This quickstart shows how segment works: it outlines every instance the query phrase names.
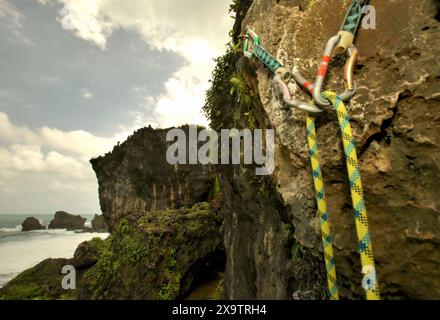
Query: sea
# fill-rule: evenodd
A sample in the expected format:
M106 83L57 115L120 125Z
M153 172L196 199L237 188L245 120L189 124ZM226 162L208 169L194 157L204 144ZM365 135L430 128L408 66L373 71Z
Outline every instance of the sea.
M74 231L60 230L42 230L26 232L21 232L21 224L27 217L32 216L39 220L42 225L48 225L53 218L55 214L41 214L31 215L27 214L23 215L19 214L2 214L0 217L0 287L4 286L10 280L25 270L48 258L72 258L75 250L79 244L95 237L99 237L104 239L110 235L107 233L77 233ZM94 215L80 215L86 219L85 226L91 227L91 221Z

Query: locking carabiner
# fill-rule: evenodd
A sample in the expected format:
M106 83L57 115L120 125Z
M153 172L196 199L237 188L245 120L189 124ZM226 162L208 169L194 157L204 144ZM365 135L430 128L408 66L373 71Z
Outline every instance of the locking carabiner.
M330 104L322 95L322 86L328 71L328 66L331 59L332 52L339 41L341 36L337 35L330 38L327 43L324 52L315 82L313 92L313 96L315 103L322 107L327 106ZM351 45L348 51L348 56L349 56L344 68L344 78L346 82L346 90L339 95L342 101L346 101L350 99L356 92L357 87L354 81L354 72L358 57L358 51L355 46Z

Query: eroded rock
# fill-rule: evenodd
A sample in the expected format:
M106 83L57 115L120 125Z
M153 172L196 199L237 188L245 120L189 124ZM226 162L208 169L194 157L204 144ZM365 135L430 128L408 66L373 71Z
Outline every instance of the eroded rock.
M440 298L440 222L439 215L440 103L439 21L435 19L440 5L438 1L413 2L409 0L373 1L369 3L375 7L377 15L377 30L360 30L356 42L361 54L356 77L359 91L348 106L359 156L381 292L384 298ZM308 79L314 80L326 40L338 31L350 1L328 0L305 3L301 1L275 1L254 0L241 26L251 25L261 38L262 44L287 66L300 70ZM275 181L295 228L294 238L318 257L322 254L319 226L317 219L312 178L307 149L304 111L282 109L270 81L270 74L256 62L257 91L270 122L277 133L277 148ZM334 241L338 279L342 295L351 298L362 297L360 265L350 197L340 135L335 112L327 112L319 116L317 133ZM343 90L342 68L345 59L336 56L331 62L326 88L339 92ZM295 98L309 100L309 96L292 83L291 88ZM239 233L247 229L246 224L238 224L232 232Z
M109 230L109 229L106 223L105 219L103 215L96 215L95 213L95 215L91 222L92 230L94 232L108 232Z
M145 212L131 212L119 222L117 227L106 241L107 245L97 263L85 273L78 298L85 299L174 299L184 294L189 290L194 279L194 275L199 272L193 268L199 267L199 261L205 261L213 253L221 249L222 245L221 219L217 212L207 203L200 203L195 205L190 209L172 210ZM225 265L220 264L220 269Z
M190 207L196 203L207 200L213 183L213 177L210 166L199 165L171 165L167 163L166 156L167 148L173 142L166 142L166 135L168 129L160 129L144 128L135 132L128 140L114 148L112 152L98 158L90 160L98 179L100 204L102 212L108 226L113 230L118 222L131 211L159 211L169 209L178 209L182 207ZM188 133L188 127L182 128Z
M63 211L58 211L57 213L56 211L54 218L50 223L48 227L50 229L56 229L79 230L83 230L84 228L84 224L87 218L83 218L79 215L73 215Z
M25 219L25 220L22 224L22 231L27 231L40 230L45 229L45 226L41 225L38 219L37 219L33 217L29 217Z

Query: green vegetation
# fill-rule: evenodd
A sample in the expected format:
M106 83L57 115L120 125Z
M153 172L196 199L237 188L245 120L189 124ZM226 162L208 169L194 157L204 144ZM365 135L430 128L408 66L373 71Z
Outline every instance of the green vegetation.
M209 199L212 200L216 199L220 195L220 191L219 178L217 174L214 178L211 190L210 191Z
M196 253L189 249L194 247L193 239L213 238L218 240L211 242L214 244L220 241L221 218L214 224L216 216L208 203L197 203L192 208L180 210L168 210L157 212L147 212L137 218L135 222L122 219L113 233L106 241L98 262L85 273L81 285L78 298L106 299L176 299L181 293L181 284L183 276L197 257Z
M96 237L86 242L90 245L90 246L98 252L102 252L103 251L105 247L105 243L107 243L102 238Z
M129 224L128 220L122 219L114 233L107 239L100 258L96 264L85 273L83 280L84 291L93 299L114 299L123 298L118 296L118 291L122 287L129 287L138 280L139 273L137 271L137 267L148 256L143 235Z
M161 287L157 295L157 300L168 300L173 299L179 295L180 288L180 284L182 276L178 270L178 265L175 257L176 251L175 247L170 247L168 253L168 263L167 267L164 271L166 280L165 284Z
M133 185L137 196L142 198L144 197L146 192L147 192L148 181L146 175L142 170L138 169L136 169L131 173L130 178L131 176L132 185Z
M61 286L61 281L63 277L61 273L62 267L65 265L71 264L71 261L66 259L46 259L34 267L25 271L11 281L4 287L0 289L0 300L37 300L60 299L72 299L75 292L63 290Z
M309 3L308 8L312 7L317 1L318 0L309 0Z

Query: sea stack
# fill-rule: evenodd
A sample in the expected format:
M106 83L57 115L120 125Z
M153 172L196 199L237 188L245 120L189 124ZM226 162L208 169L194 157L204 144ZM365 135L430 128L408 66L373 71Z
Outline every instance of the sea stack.
M73 215L63 211L57 211L55 214L54 218L50 223L48 227L50 229L56 229L79 230L83 230L84 228L84 224L86 220L86 218L84 218L79 215Z
M37 219L33 217L27 217L22 224L22 231L27 231L40 230L45 229L45 226L41 225L38 219Z

